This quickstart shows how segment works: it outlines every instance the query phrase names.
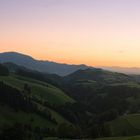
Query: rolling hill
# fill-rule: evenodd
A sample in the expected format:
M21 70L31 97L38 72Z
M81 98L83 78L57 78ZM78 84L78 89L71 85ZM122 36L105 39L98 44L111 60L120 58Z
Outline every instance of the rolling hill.
M51 118L57 122L57 123L58 124L54 123L48 119L35 112L29 112L29 113L22 110L17 111L12 107L6 104L7 103L0 102L0 127L2 127L4 125L11 125L11 126L16 123L20 123L29 124L33 127L47 128L52 129L52 128L56 128L57 125L61 123L66 123L70 124L71 123L58 112L54 110L51 106L55 106L57 107L65 105L67 103L75 103L75 102L72 98L67 95L60 89L48 83L21 76L13 74L8 75L10 76L0 76L0 81L1 81L5 84L20 91L21 93L28 94L23 92L25 84L29 86L31 89L31 94L30 94L32 101L35 105L39 106L37 107L40 111L43 110L47 110L51 116Z
M118 118L108 123L107 125L109 125L110 130L112 134L112 136L127 136L138 135L140 132L140 114L128 114L130 115L126 115Z
M92 68L94 69L79 70L69 75L64 77L65 81L72 82L80 81L83 80L87 80L94 81L100 83L107 83L105 84L114 83L123 83L128 82L133 80L132 77L124 74L113 72L107 71L102 69Z
M14 87L18 88L19 90L23 90L24 86L25 83L29 85L31 87L32 91L31 95L45 101L46 99L50 104L61 105L62 105L68 102L73 103L74 101L73 99L68 96L61 90L57 88L52 85L50 85L50 84L35 80L29 78L21 77L23 76L10 75L10 76L6 77L8 76L0 76L0 80L4 81L7 84Z
M0 96L3 98L0 101L0 127L4 127L5 125L12 126L17 123L21 123L23 124L32 126L34 128L38 127L41 129L41 133L45 138L44 129L48 136L53 136L74 138L78 138L82 137L87 138L92 138L107 136L131 136L140 134L139 110L140 102L140 85L134 77L119 73L107 71L102 69L93 68L91 69L79 70L73 73L63 77L58 75L38 72L38 71L29 69L10 62L0 65L0 90L1 88ZM48 132L48 128L54 133ZM4 88L4 95L3 93Z

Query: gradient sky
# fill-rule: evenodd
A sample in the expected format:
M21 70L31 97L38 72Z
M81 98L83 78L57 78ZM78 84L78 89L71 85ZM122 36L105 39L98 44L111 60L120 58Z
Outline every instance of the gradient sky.
M88 65L97 66L122 66L133 67L135 66L140 67L140 0L0 0L0 52L11 51L16 51L27 54L31 55L35 58L39 59L48 60L65 63L69 63L78 64L83 63Z

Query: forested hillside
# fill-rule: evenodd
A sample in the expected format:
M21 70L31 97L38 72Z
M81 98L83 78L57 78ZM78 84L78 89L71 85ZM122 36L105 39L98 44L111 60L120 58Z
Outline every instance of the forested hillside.
M123 74L106 71L99 69L94 69L80 70L69 75L62 77L52 74L43 73L35 71L11 63L0 65L0 138L5 139L7 135L10 137L17 137L17 140L19 140L22 136L24 140L41 140L48 137L69 138L93 138L119 136L140 135L140 130L139 116L140 108L140 84L134 77ZM15 133L17 131L20 133Z

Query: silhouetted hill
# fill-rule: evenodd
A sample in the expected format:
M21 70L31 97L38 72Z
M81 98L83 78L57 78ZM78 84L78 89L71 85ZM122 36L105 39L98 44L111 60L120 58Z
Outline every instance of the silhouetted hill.
M9 71L4 65L0 64L0 76L5 76L9 75Z
M14 73L18 71L19 69L22 70L31 71L31 70L26 68L26 67L14 64L15 63L9 62L7 62L2 64L6 67L7 67L10 72Z
M62 76L67 75L76 71L80 69L85 69L89 68L88 66L84 65L71 65L63 64L47 61L45 61L37 60L31 57L20 53L14 52L7 52L3 53L0 53L0 63L2 63L11 62L21 66L23 66L30 69L35 70L42 72L49 73L57 74Z
M132 77L121 73L112 72L101 69L93 68L94 69L79 70L69 75L64 77L65 80L70 82L74 82L82 80L90 80L95 81L101 83L117 83L122 82L120 83L131 81L132 79Z

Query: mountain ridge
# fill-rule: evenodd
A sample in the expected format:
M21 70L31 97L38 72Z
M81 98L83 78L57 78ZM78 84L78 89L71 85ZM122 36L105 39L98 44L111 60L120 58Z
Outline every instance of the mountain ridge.
M34 58L33 57L22 53L12 51L10 52L4 52L0 53L0 63L4 63L11 62L18 65L25 67L29 69L35 70L40 72L52 74L56 74L60 76L65 76L75 72L75 71L80 70L85 70L89 68L94 69L95 67L84 65L86 64L80 64L78 65L74 64L70 64L62 63L46 60L38 60ZM138 67L129 67L111 66L98 66L99 69L103 69L109 71L115 72L122 73L129 75L139 75L140 73L140 68Z
M0 62L2 63L11 62L16 64L19 65L23 66L30 69L36 70L41 72L53 74L57 74L61 76L64 76L74 72L80 69L81 69L85 70L83 69L92 68L89 66L87 66L83 64L77 65L72 64L68 64L58 63L46 60L47 61L43 60L37 60L32 57L21 53L15 52L2 52L4 53L0 53Z

